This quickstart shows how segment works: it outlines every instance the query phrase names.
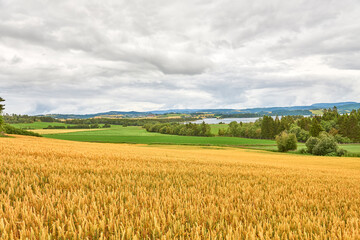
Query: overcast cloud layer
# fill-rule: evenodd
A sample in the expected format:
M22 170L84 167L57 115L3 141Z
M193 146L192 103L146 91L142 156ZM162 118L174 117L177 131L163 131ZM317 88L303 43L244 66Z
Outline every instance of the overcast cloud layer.
M177 1L159 0L126 1L112 0L99 1L89 0L66 1L36 0L0 0L0 96L6 99L6 112L31 114L54 113L92 113L113 110L135 110L139 111L161 109L188 108L239 108L273 106L305 105L320 102L360 101L360 2L356 0L279 1L271 0L236 1L232 0L181 0Z

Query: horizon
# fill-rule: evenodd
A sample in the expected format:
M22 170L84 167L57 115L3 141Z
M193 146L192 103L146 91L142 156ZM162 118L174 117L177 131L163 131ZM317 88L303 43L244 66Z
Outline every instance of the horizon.
M101 112L118 110L139 112L174 109L237 109L296 106L304 106L316 103L355 101L360 103L360 22L354 20L360 15L360 4L357 0L333 1L315 1L298 0L289 2L257 0L252 2L223 0L219 1L139 1L131 2L110 0L105 3L100 1L65 1L44 3L38 0L27 2L15 1L0 1L0 96L6 100L5 112L32 115Z
M123 112L128 113L132 112L137 113L151 113L159 111L183 111L200 110L198 111L205 110L244 110L259 109L278 108L282 108L303 107L310 107L314 105L323 104L341 104L345 103L350 104L359 104L359 102L351 101L346 101L344 102L326 102L328 103L323 102L315 103L308 105L303 105L281 106L273 106L265 107L243 108L201 108L193 109L189 108L185 109L158 109L146 111L122 110L113 110L96 112L82 113L84 114L76 113L61 113L39 114L26 114L24 115L35 116L57 115L87 115L102 114L102 113L106 114L112 112ZM3 114L18 114L16 113L10 113L6 112L6 107L5 110ZM157 114L159 113L155 113L153 114Z

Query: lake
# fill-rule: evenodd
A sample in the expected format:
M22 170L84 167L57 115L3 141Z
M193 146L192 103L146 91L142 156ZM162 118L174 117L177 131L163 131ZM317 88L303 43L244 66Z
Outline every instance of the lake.
M233 121L247 123L254 122L259 119L259 117L256 117L252 118L225 118L221 119L213 118L207 118L199 120L193 121L191 121L191 123L200 124L204 121L205 123L210 124L219 124L221 122L227 124L228 124Z
M254 122L260 118L261 117L254 117L252 118L225 118L221 119L213 118L207 118L199 120L193 121L191 121L191 123L200 124L204 121L205 123L210 124L218 124L221 122L227 124L231 123L233 121L239 122L248 123ZM309 117L311 115L302 115L305 117ZM275 116L270 116L274 119L277 117ZM281 117L283 116L278 116L279 119L283 118Z

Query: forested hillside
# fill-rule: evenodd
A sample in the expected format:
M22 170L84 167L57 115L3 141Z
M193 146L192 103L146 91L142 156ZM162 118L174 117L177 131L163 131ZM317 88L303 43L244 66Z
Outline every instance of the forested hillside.
M229 124L229 128L226 130L219 130L219 135L226 136L273 139L283 131L287 131L296 134L298 140L304 142L311 136L317 137L323 131L335 136L338 142L360 142L360 110L354 110L350 113L346 114L339 114L337 108L335 107L332 109L323 109L323 116L313 116L309 117L299 116L285 116L280 119L279 117L274 118L269 116L263 116L263 118L254 123L241 123L233 122Z

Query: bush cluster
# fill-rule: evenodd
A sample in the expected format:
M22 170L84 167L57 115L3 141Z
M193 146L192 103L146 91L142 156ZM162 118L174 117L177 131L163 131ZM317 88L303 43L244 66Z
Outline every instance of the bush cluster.
M276 137L277 146L279 151L282 152L286 152L292 150L296 150L297 148L297 139L295 134L291 133L290 134L285 131L284 130L281 134Z
M318 137L311 137L307 140L305 144L307 148L307 152L314 155L325 156L342 156L346 154L347 152L346 150L342 149L339 148L337 142L336 137L333 136L325 132L321 132Z
M37 133L29 131L24 130L22 129L16 128L12 126L5 124L3 127L4 132L7 134L12 134L23 135L32 136L41 137L41 135Z

